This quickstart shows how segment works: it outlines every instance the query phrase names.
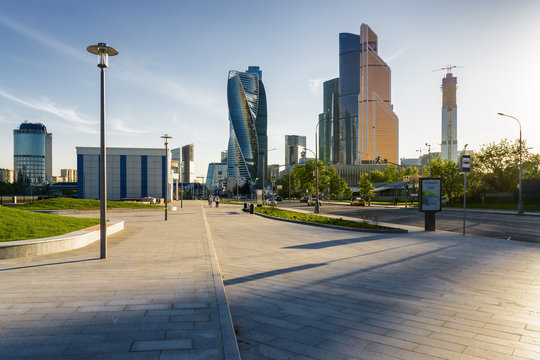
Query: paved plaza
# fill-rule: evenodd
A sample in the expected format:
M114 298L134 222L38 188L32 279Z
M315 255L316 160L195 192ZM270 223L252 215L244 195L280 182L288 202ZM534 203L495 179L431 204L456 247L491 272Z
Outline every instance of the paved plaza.
M206 210L222 272L234 323L237 328L241 355L244 360L261 359L540 359L540 245L439 232L426 232L411 227L408 234L380 234L335 230L276 221L242 213L232 205Z
M78 250L39 257L0 260L0 359L238 359L238 349L243 360L288 359L540 359L540 245L408 228L409 234L368 233L316 227L273 220L242 212L239 206L225 205L209 208L204 201L185 201L183 209L169 213L169 221L163 221L163 212L152 210L112 211L108 218L126 220L125 230L109 238L108 259L99 261L99 243Z
M99 260L99 241L83 249L41 257L0 260L0 359L234 359L234 333L223 294L223 288L207 234L201 204L194 202L184 202L184 208L176 212L169 212L168 221L163 221L163 211L154 210L110 212L107 217L126 220L125 230L109 238L107 260Z

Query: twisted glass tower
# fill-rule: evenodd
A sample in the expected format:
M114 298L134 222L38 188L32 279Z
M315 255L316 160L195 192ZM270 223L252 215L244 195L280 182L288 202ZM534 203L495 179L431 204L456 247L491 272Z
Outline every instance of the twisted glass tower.
M228 149L227 170L229 178L238 179L241 185L246 181L254 181L258 176L263 174L264 164L266 160L266 128L266 98L258 67L250 67L247 72L229 71L227 90L227 95L229 112L230 134Z

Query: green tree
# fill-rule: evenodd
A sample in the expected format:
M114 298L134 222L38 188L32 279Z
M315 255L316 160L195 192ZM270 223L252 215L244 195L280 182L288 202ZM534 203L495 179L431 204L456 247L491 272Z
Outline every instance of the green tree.
M386 177L385 173L384 173L379 170L375 170L370 172L370 179L371 183L381 183L386 182Z
M369 179L369 174L366 173L361 175L360 180L358 183L359 189L359 194L365 199L367 199L376 195L375 191L375 187L372 184Z
M442 187L441 191L443 196L447 196L452 201L463 195L463 176L460 172L460 165L448 159L443 160L439 158L432 160L431 167L431 173L433 177L440 177L442 180Z

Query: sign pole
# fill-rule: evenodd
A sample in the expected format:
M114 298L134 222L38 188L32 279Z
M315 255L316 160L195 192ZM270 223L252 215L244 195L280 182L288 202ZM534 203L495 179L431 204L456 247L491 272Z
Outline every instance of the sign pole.
M466 232L466 185L467 173L471 171L471 159L470 155L465 155L465 154L461 156L461 171L463 172L464 176L464 185L463 206L463 236L465 236ZM467 147L467 145L466 144L465 148ZM465 153L465 149L464 150Z
M466 232L466 184L467 174L468 173L464 172L464 195L463 214L463 236L465 236Z

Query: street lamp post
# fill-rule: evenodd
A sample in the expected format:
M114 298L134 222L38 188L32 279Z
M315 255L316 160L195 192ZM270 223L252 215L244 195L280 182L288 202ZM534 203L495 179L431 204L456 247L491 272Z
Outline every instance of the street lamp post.
M431 178L431 144L425 143L426 146L428 146L428 157L429 171L429 175Z
M522 129L520 121L515 117L501 113L498 113L498 115L508 117L513 119L517 121L518 122L520 131L519 132L519 186L518 205L517 214L519 215L523 215L522 189Z
M166 168L165 173L165 221L167 221L167 217L168 203L169 195L168 197L169 191L168 176L169 171L168 164L168 139L173 138L167 134L164 135L160 137L163 138L165 142L165 160L166 158L165 165Z
M315 155L316 160L315 163L316 167L315 171L316 183L316 196L314 208L314 213L317 214L320 212L319 207L319 193L318 189L319 185L318 172L318 161L317 154L312 151L312 150L305 148L304 147L305 151L309 151L314 155Z
M107 188L106 179L106 144L105 91L105 74L104 69L108 67L108 56L114 56L118 54L118 51L104 43L99 43L96 45L88 46L87 51L98 56L98 66L101 70L100 82L101 102L100 144L100 228L100 258L105 260L107 253L107 232L106 228L107 210L107 196L106 192Z

